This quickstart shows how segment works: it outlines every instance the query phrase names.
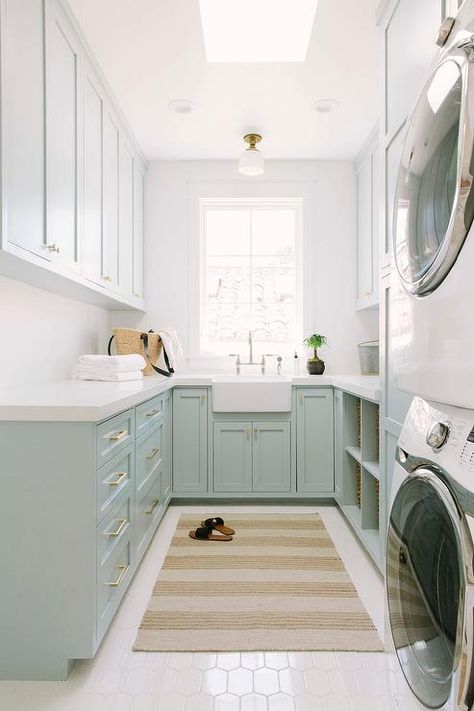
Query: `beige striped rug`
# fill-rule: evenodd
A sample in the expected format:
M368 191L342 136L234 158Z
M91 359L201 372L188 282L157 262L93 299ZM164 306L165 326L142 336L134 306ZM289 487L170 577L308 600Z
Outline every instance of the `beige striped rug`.
M237 531L232 543L196 541L189 537L188 532L211 514L181 516L138 632L134 647L138 651L297 651L312 650L383 651L383 646L373 623L363 606L333 543L319 515L271 514L229 514L225 522Z

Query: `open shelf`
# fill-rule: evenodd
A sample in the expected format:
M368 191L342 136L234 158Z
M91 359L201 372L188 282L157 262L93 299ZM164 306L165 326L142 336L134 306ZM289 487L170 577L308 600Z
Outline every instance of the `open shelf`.
M346 452L352 456L357 462L361 463L362 460L361 449L360 447L353 447L350 446L346 447Z
M377 404L345 392L343 398L343 484L342 511L372 558L380 568L381 562L380 505L379 427L379 408Z
M378 481L380 477L380 469L379 462L377 461L363 461L362 463L365 470Z

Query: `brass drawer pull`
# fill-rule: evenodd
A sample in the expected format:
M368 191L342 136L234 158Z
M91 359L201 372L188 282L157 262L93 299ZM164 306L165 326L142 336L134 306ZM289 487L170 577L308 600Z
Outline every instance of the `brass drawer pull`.
M119 586L127 571L129 567L128 565L119 565L121 566L117 566L117 569L121 571L118 577L115 581L111 582L108 582L107 585L111 587L117 587Z
M155 502L150 510L146 511L145 512L146 515L151 515L159 504L160 503L160 499L158 498Z
M146 455L146 459L148 460L152 459L159 453L160 449L158 448L154 448Z
M147 412L145 416L147 417L151 417L156 415L157 414L161 412L161 409L157 408L159 409L150 410L152 411Z
M60 251L60 249L58 245L54 243L52 244L45 245L50 252L55 253L59 253Z
M129 435L128 430L122 430L107 436L109 440L115 441L119 441L125 437Z
M114 480L109 480L107 483L111 486L119 486L123 480L127 478L129 472L125 471L123 472L116 472L117 478Z
M109 275L105 275L105 274L101 276L101 278L103 281L110 282L112 281L112 279Z
M119 524L117 529L114 531L110 531L106 533L110 537L118 537L128 523L128 519L118 519L117 522Z

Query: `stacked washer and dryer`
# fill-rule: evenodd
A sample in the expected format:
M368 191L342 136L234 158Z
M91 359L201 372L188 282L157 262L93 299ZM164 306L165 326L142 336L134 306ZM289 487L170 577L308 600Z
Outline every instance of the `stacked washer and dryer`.
M474 0L466 0L455 22L444 26L447 37L409 123L398 176L394 210L394 254L400 280L410 296L403 334L397 340L393 357L396 387L415 395L399 439L390 504L386 565L386 584L389 620L393 642L403 673L421 708L471 710L474 705L474 291Z

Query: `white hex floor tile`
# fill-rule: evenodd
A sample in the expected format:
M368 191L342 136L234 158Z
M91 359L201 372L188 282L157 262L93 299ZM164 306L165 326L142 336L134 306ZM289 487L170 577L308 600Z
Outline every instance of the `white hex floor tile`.
M241 711L268 711L267 697L256 693L252 693L241 698Z
M0 682L0 711L369 711L413 711L414 707L394 654L313 651L235 652L132 652L137 630L180 514L202 512L202 507L172 506L167 512L95 659L78 662L68 682ZM336 507L282 506L220 506L219 511L226 512L320 513L356 587L364 605L370 611L383 640L384 592L382 580Z
M186 701L186 711L212 711L213 701L213 697L207 694L199 693L188 697Z
M214 697L213 711L239 711L240 707L240 698L237 696L226 693L226 694L221 695Z
M228 674L228 692L240 696L251 693L253 690L253 673L249 670L242 668L238 668L230 671Z

